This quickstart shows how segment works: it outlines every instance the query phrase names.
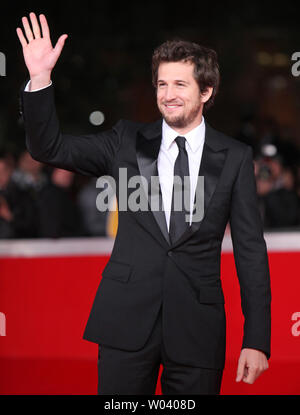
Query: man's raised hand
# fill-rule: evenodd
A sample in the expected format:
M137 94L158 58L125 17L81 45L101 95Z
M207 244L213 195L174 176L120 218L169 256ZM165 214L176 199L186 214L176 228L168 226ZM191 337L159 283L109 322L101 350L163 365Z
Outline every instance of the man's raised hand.
M51 73L61 53L66 39L69 35L65 34L60 36L54 48L52 46L48 24L45 16L41 13L39 16L42 32L41 33L37 18L34 12L29 13L32 29L30 26L27 17L22 17L22 22L26 37L24 35L22 29L18 27L16 31L23 49L24 60L30 75L31 81L30 89L37 89L46 86L50 83Z

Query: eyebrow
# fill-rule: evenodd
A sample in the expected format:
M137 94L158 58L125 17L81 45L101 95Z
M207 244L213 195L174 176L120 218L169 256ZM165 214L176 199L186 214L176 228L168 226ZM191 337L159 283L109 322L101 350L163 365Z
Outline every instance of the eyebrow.
M189 84L189 82L187 81L182 80L178 79L179 80L175 80L174 82L181 83ZM161 79L160 79L156 82L158 83L163 82L167 82L165 80Z

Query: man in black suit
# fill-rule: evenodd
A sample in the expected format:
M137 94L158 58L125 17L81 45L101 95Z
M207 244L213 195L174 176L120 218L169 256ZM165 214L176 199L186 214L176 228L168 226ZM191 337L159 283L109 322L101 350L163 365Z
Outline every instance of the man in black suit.
M181 41L166 42L155 50L152 62L153 80L157 93L157 103L163 119L147 124L121 120L110 130L84 136L61 134L55 108L51 72L61 52L67 35L62 35L53 49L45 15L40 15L41 33L35 13L30 13L32 29L26 17L22 19L27 41L21 29L17 28L30 78L22 98L27 147L34 158L54 166L90 176L110 176L122 188L116 188L119 210L118 230L110 259L104 269L84 334L85 339L99 344L99 394L154 394L158 372L161 362L164 368L161 378L162 392L166 394L219 394L225 358L225 321L224 300L220 276L220 257L222 240L228 219L230 223L236 266L240 285L242 309L245 318L243 343L238 365L236 380L251 383L267 368L270 355L270 281L267 254L258 207L251 147L218 132L203 120L203 109L212 105L219 83L219 74L216 52L193 43ZM128 180L141 176L147 209L120 209L120 202L127 185L128 201L135 195ZM152 177L159 177L159 186L150 187ZM157 202L160 209L153 208L149 200ZM179 191L178 183L184 183L183 191ZM204 177L204 201L201 192ZM124 184L124 170L128 181ZM183 203L178 210L179 199Z

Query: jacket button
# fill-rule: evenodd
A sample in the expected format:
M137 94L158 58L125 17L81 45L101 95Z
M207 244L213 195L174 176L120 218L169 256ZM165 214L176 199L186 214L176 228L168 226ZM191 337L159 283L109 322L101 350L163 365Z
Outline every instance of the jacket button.
M173 256L173 252L172 251L168 251L168 256L171 257Z

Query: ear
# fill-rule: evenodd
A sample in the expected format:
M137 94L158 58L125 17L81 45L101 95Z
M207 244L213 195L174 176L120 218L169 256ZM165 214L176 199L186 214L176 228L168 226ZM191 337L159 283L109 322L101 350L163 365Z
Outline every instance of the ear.
M211 96L213 91L213 87L207 87L207 89L202 93L201 94L201 99L202 103L204 103L208 101Z

